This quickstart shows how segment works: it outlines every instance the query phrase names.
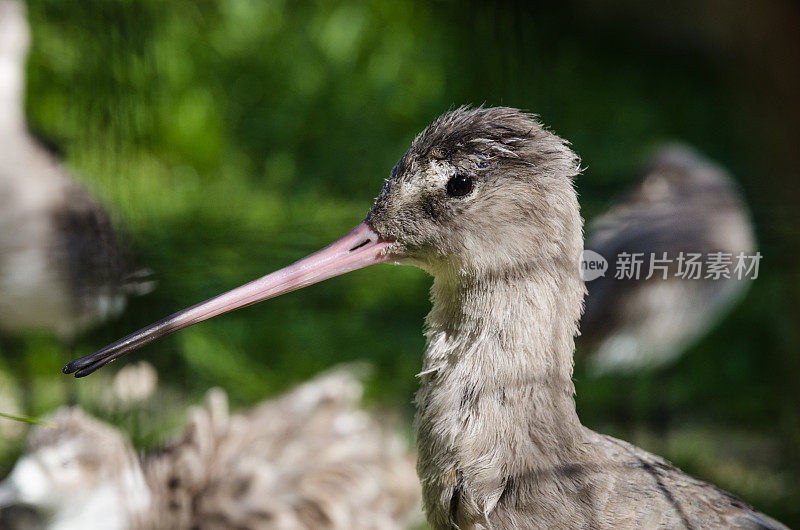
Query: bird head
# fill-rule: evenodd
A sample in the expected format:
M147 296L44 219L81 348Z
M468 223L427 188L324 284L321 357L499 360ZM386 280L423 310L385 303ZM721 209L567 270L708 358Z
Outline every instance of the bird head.
M0 505L21 504L32 506L44 513L57 518L72 510L81 503L97 497L99 493L116 491L121 495L146 492L146 486L138 480L136 460L124 437L113 428L87 415L77 408L64 407L46 418L47 425L35 426L28 436L28 451L17 462L11 473L0 485Z
M577 277L582 240L582 225L572 179L579 171L578 160L565 141L543 127L536 117L513 108L459 108L440 117L419 135L391 172L365 221L333 244L285 268L172 315L65 366L64 372L83 377L121 356L159 338L212 317L376 263L391 262L416 265L436 275L455 272L466 276L507 275L533 265L549 276L568 269Z
M581 224L572 179L579 171L579 161L566 142L543 127L535 116L512 108L498 107L473 109L461 108L443 115L420 133L392 171L366 220L379 239L393 241L389 250L399 262L417 265L435 275L445 270L471 275L502 274L511 269L570 256L577 262L576 249L569 248L580 236Z

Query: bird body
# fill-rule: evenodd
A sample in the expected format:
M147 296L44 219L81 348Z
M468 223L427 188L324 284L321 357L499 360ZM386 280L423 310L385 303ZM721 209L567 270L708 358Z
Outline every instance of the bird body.
M583 224L572 180L580 173L578 159L566 142L545 128L536 117L513 108L458 108L442 116L420 133L392 171L364 222L334 244L283 269L170 316L65 366L64 371L82 377L142 345L211 317L365 266L387 261L421 267L434 277L431 293L433 307L426 321L427 342L417 401L418 470L427 518L435 530L550 528L786 528L731 495L687 475L665 461L627 443L594 432L582 425L576 413L572 376L574 347L585 289L580 273Z
M446 162L463 171L464 159L475 153L474 141L480 139L480 151L500 175L479 175L485 182L474 193L474 205L462 204L452 220L440 214L441 227L412 228L415 237L434 241L443 229L451 234L446 246L454 248L443 257L415 247L411 252L434 276L431 311L426 320L428 339L417 402L419 471L428 519L436 529L587 528L671 528L748 527L748 520L761 520L742 501L684 474L661 459L621 441L595 433L580 424L575 408L572 374L574 344L585 290L578 266L583 245L582 222L572 180L579 172L578 161L565 142L542 127L536 119L509 109L481 109L448 114L429 127L415 141L371 211L370 222L380 237L404 241L412 221L403 218L424 192L414 189L419 172ZM440 147L462 142L462 151Z
M167 528L232 529L402 529L418 512L419 488L405 444L376 418L358 408L362 385L352 373L342 368L323 375L274 400L268 401L243 414L229 414L225 394L218 389L209 393L206 405L193 410L183 435L161 451L138 458L120 432L75 408L63 409L49 419L56 427L35 427L29 441L29 452L18 463L0 492L51 513L47 527L56 530L111 530Z
M685 145L671 144L659 148L644 169L644 176L626 196L588 225L586 247L606 258L609 268L605 275L587 282L588 292L585 311L580 324L581 334L579 352L586 357L592 371L599 374L616 371L629 371L663 365L673 360L714 324L718 318L741 297L752 279L735 271L740 255L748 266L756 251L755 236L747 207L730 173ZM618 277L615 271L618 260L625 254L639 257L645 262L639 278ZM715 254L721 257L714 273L684 265L693 258L698 266L710 260ZM651 277L647 271L651 259L665 260L666 276L658 270Z
M47 153L25 154L34 147L29 145L7 156L6 147L0 148L4 167L0 169L0 329L9 333L35 329L53 330L61 337L68 338L97 322L102 321L120 312L124 306L126 295L133 291L126 282L127 264L108 216L93 199L63 174L54 160Z
M124 247L107 213L72 177L52 154L29 133L23 114L24 67L29 43L29 32L23 4L15 0L0 0L0 333L15 334L32 329L45 329L70 342L77 333L120 312L124 306L127 295L145 292L152 286L140 277L127 258Z

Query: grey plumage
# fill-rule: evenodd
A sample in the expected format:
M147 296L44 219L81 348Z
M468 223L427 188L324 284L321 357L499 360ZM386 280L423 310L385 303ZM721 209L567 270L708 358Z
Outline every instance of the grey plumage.
M608 260L609 268L606 275L587 283L586 308L580 324L579 352L584 354L594 372L622 371L662 365L674 359L714 324L716 320L739 299L751 281L747 278L738 278L734 271L737 255L755 255L755 240L747 206L729 172L686 146L674 144L659 149L644 169L642 179L626 196L588 226L586 248L595 251ZM706 272L698 279L676 278L680 255L701 254L704 260L717 251L734 257L726 268L728 277L706 278ZM615 264L622 253L643 255L645 262L641 279L615 279ZM669 277L665 280L659 272L646 281L645 276L650 255L660 259L664 254L671 260L668 267Z
M435 276L432 291L433 308L427 318L427 345L418 396L417 439L424 503L429 520L435 529L588 528L782 528L780 524L756 512L737 498L681 472L661 459L624 442L595 433L581 425L575 410L572 357L585 289L577 268L582 248L582 223L572 179L579 174L578 160L566 142L544 128L535 117L509 108L459 109L440 118L419 135L387 181L367 219L380 238L396 241L391 249L401 262L419 265ZM447 181L458 173L474 179L474 191L463 197L447 197Z
M69 174L55 157L31 135L26 125L23 112L24 67L30 37L23 4L15 0L0 0L0 332L17 333L31 329L45 329L56 333L65 340L70 340L79 332L120 312L128 295L146 292L152 285L131 264L123 244L107 213Z
M218 389L209 393L205 406L193 409L185 433L163 450L139 459L122 433L74 408L64 408L48 419L57 427L36 427L30 435L28 452L0 488L0 494L34 505L50 514L49 529L109 530L130 528L267 529L401 529L418 514L419 490L412 459L403 441L375 417L358 408L362 387L355 375L343 369L325 374L283 396L241 414L229 414L225 394Z

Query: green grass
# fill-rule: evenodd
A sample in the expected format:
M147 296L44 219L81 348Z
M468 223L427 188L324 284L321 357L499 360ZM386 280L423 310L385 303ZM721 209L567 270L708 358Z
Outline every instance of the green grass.
M48 427L53 426L52 422L45 421L34 417L22 415L11 414L0 412L0 419L2 419L35 425L47 426Z

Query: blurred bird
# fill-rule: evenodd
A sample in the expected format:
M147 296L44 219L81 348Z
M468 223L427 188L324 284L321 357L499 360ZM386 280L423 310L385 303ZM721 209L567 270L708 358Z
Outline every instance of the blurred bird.
M659 149L646 168L641 182L607 212L594 220L587 228L586 249L596 252L606 259L609 268L605 275L587 282L588 293L580 326L581 334L577 351L585 356L592 372L596 374L661 366L673 360L711 328L723 314L741 298L750 282L734 273L737 255L754 256L756 245L749 212L735 182L726 170L684 145L674 144ZM696 280L680 276L680 255L701 254L704 260L714 253L722 253L731 257L723 275L715 278L704 271ZM626 253L643 257L640 278L615 278L615 264ZM667 278L660 269L646 280L651 257L657 260L666 256L669 261L666 265Z
M434 276L431 296L434 305L426 320L427 343L417 401L418 470L428 522L437 530L556 528L786 528L734 496L686 474L660 458L623 441L594 432L580 424L574 401L573 352L586 289L578 268L583 248L582 222L573 180L580 172L579 161L566 142L545 128L536 117L511 108L458 109L442 116L420 133L393 169L365 220L343 238L292 265L170 316L65 366L63 371L83 377L144 344L207 319L382 261L419 266Z
M62 408L48 419L55 427L36 426L30 433L28 451L0 487L0 504L20 503L34 506L47 516L49 529L111 530L132 528L217 529L402 529L420 512L419 489L412 458L399 436L393 434L379 419L358 408L363 386L349 370L339 369L321 376L272 401L268 401L243 414L229 415L226 394L220 390L209 391L205 406L194 409L184 435L163 450L139 459L122 433L75 408Z
M77 334L121 312L129 295L146 293L153 285L144 271L136 270L128 259L119 235L114 229L109 216L93 198L75 182L59 161L30 134L26 126L23 109L24 68L29 42L29 31L23 3L14 0L0 0L0 334L6 339L4 355L9 356L10 338L28 330L39 329L55 333L63 342L72 344Z

